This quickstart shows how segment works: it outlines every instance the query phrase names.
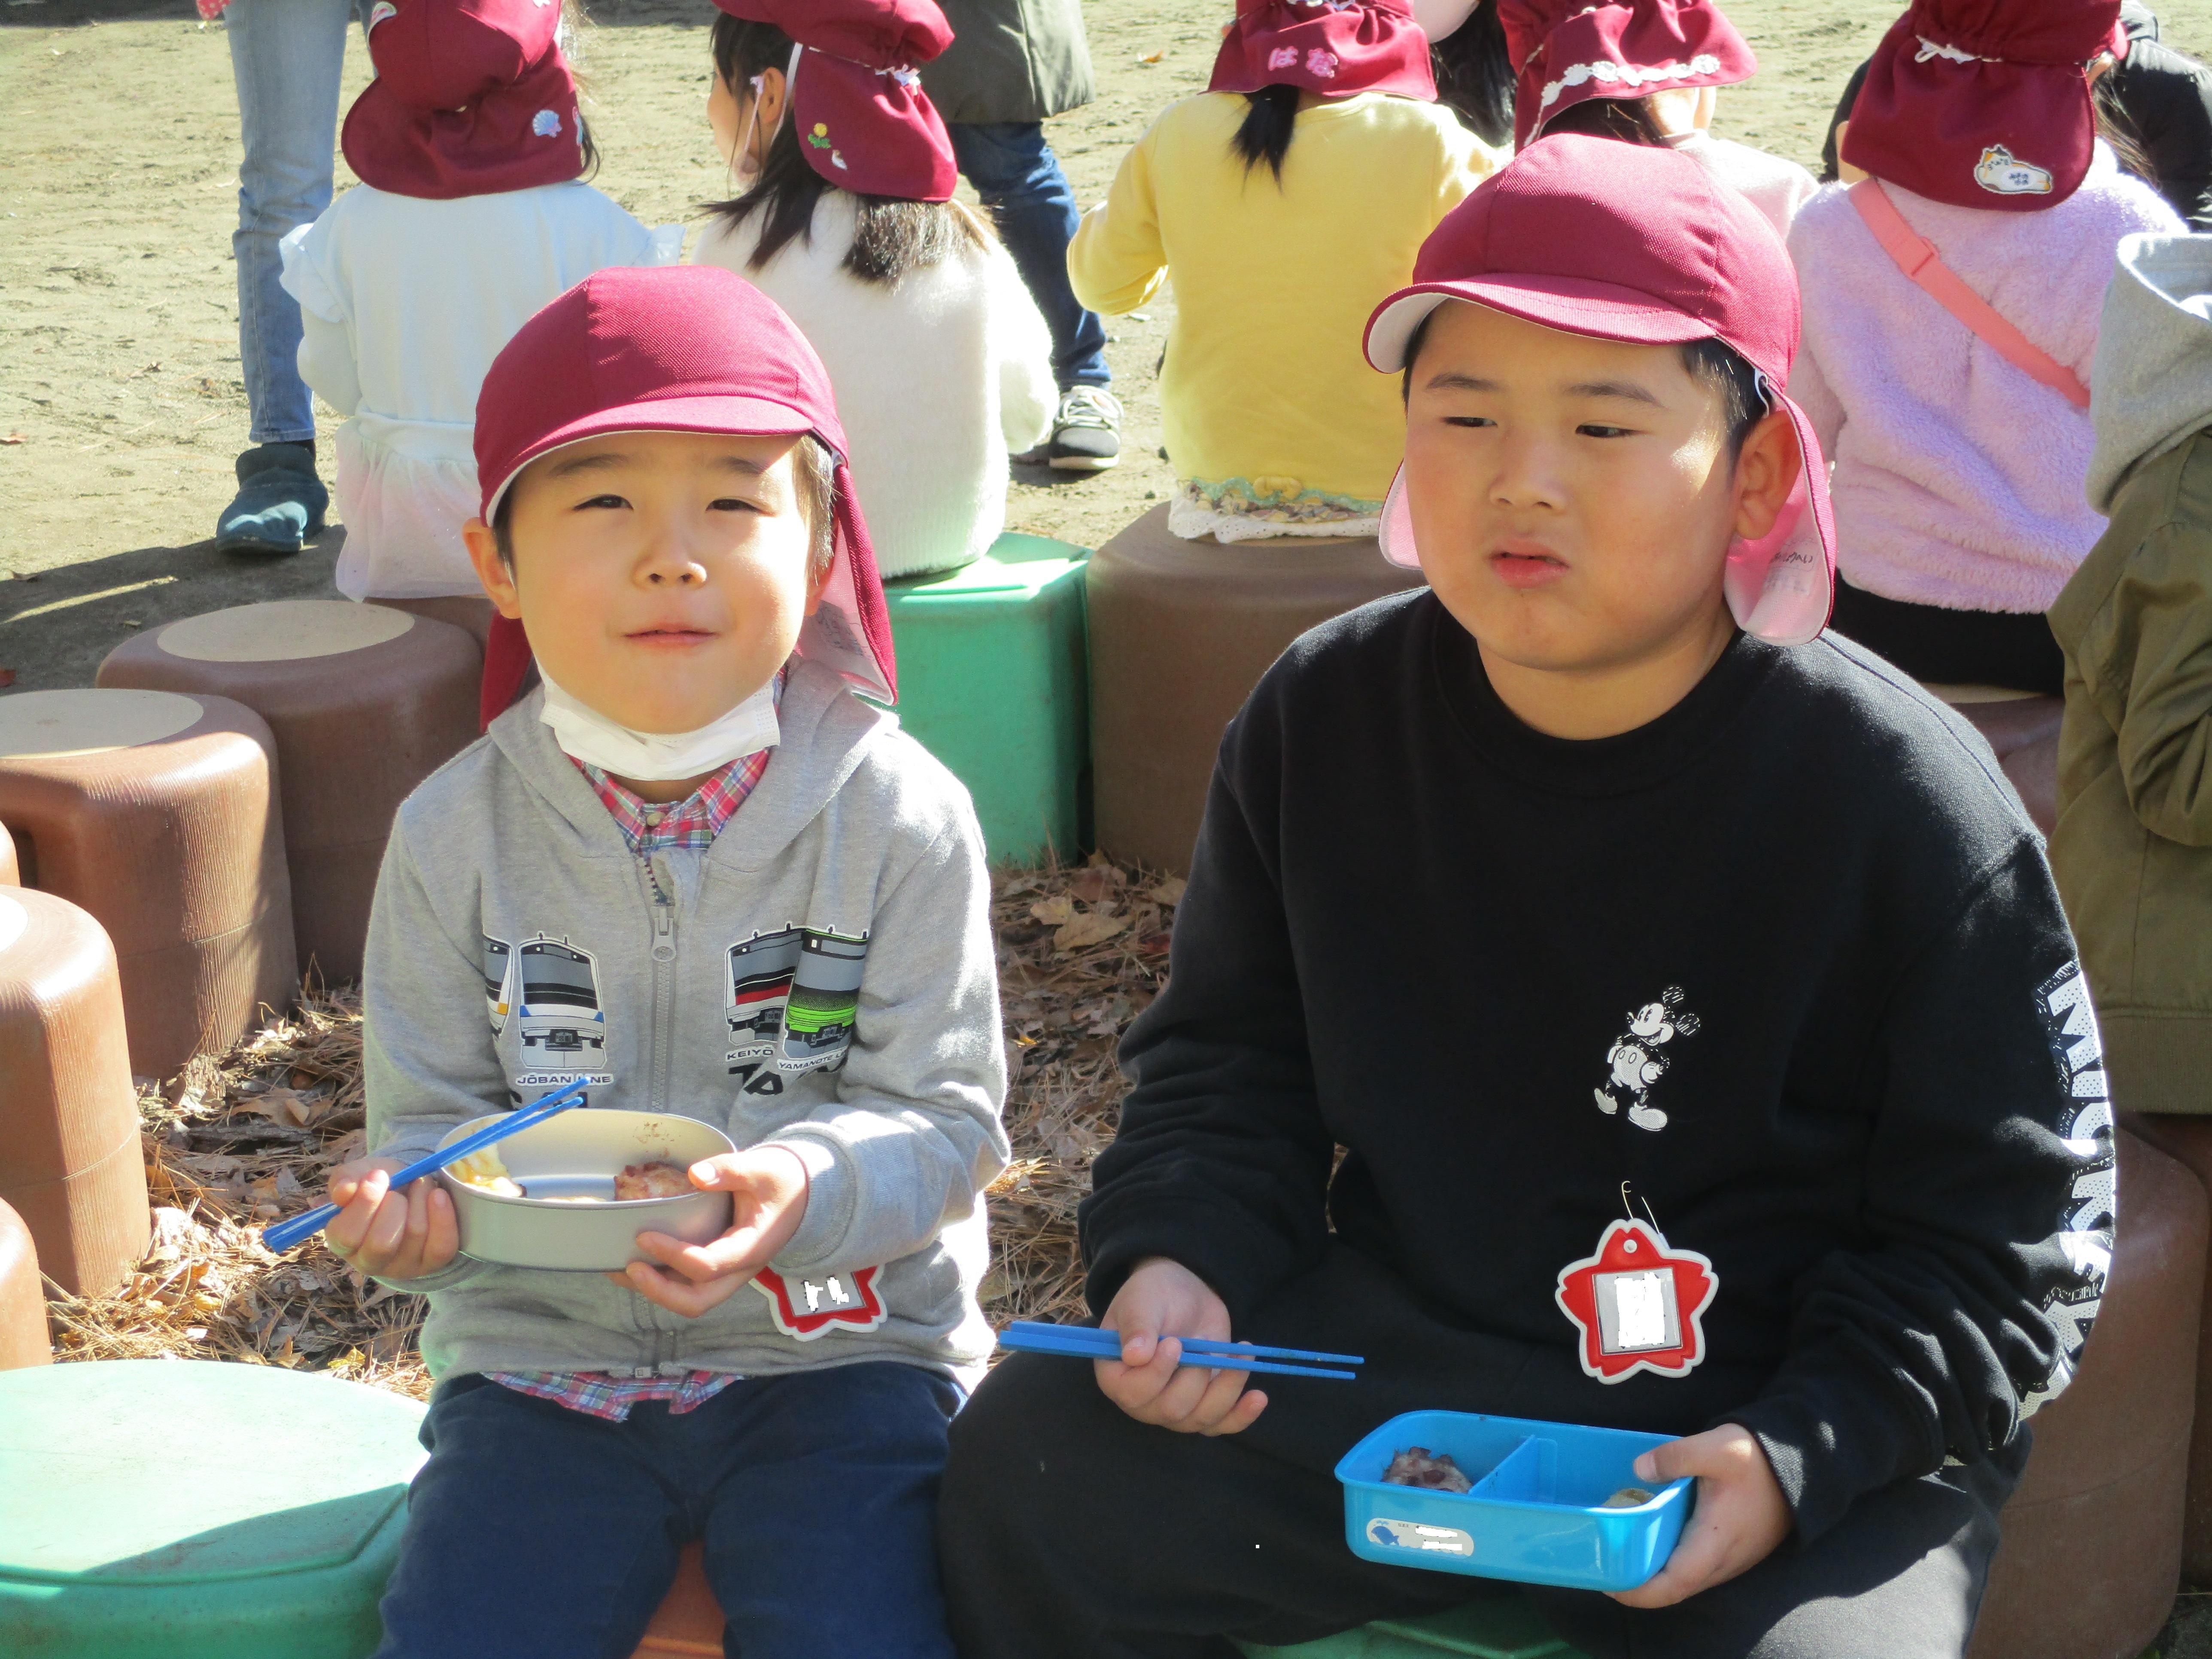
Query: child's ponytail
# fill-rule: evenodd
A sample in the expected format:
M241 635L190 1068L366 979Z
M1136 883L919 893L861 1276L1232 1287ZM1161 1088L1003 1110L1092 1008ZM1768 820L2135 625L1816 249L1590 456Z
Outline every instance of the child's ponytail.
M1264 161L1279 184L1284 160L1294 136L1301 95L1300 88L1278 83L1246 94L1249 107L1232 141L1232 149L1243 160L1248 173Z
M933 266L964 250L985 250L998 240L990 224L956 201L930 202L841 190L856 204L854 234L842 268L861 281L891 287L911 270ZM702 204L732 231L759 214L763 221L746 266L760 270L793 240L809 241L816 208L824 192L839 190L807 163L795 123L786 118L768 144L759 173L749 186L732 199ZM793 40L776 26L720 13L712 29L711 46L715 72L733 92L773 69L783 70L792 59Z

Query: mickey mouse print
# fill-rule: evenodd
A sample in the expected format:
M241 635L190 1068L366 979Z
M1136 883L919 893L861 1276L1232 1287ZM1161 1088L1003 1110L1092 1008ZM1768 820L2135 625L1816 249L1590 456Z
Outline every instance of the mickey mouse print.
M1595 1105L1609 1116L1625 1110L1628 1122L1655 1133L1668 1123L1668 1113L1652 1101L1653 1093L1673 1065L1668 1044L1698 1035L1701 1021L1686 1007L1686 993L1680 986L1670 986L1655 1000L1644 1005L1626 1016L1625 1030L1614 1040L1606 1056L1607 1080L1593 1091Z

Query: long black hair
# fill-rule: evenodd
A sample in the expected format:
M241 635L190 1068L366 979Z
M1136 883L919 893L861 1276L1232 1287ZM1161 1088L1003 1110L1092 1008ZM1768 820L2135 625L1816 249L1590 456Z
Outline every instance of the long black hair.
M861 281L891 286L912 271L936 264L965 250L987 248L995 238L989 226L957 202L933 203L847 191L856 205L854 240L841 267ZM769 144L760 171L751 186L732 199L704 204L732 231L758 214L763 222L747 266L759 270L794 239L810 242L815 209L823 192L836 188L805 161L795 120L786 118ZM710 43L715 71L734 94L769 70L786 70L794 46L789 35L769 23L742 20L725 13L716 15Z
M1638 144L1664 146L1668 142L1644 97L1621 99L1590 99L1568 107L1546 123L1541 131L1546 137L1557 133L1577 133Z
M1279 184L1283 163L1294 135L1302 91L1295 86L1277 83L1246 94L1249 107L1232 141L1232 149L1243 161L1248 173L1264 161Z
M1437 101L1451 110L1462 125L1492 146L1506 146L1513 136L1516 80L1498 10L1498 0L1480 0L1459 28L1447 38L1431 44L1431 68L1437 86Z

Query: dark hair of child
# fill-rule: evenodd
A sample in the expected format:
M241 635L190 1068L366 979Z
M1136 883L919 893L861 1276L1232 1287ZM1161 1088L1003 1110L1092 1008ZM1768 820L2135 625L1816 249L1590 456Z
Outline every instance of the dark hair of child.
M936 264L963 250L986 248L994 238L989 225L957 202L930 203L849 191L857 206L856 230L842 268L861 281L892 287L908 272ZM760 270L795 238L809 241L816 204L831 185L805 161L795 121L781 122L752 186L733 199L704 204L704 210L717 215L733 230L758 212L765 222L747 265ZM710 44L716 72L733 93L743 95L751 77L787 67L794 42L772 24L716 15Z
M1450 109L1464 126L1491 146L1509 146L1512 137L1516 81L1495 0L1480 0L1459 28L1431 46L1431 66L1437 85L1438 102Z
M817 579L826 574L835 555L835 460L828 448L809 434L800 437L794 448L794 483L807 518L810 532L810 568ZM498 502L490 525L501 562L512 569L514 562L510 520L515 491L511 486Z
M1682 344L1678 348L1685 370L1719 394L1727 447L1732 460L1739 458L1752 428L1772 410L1758 371L1739 352L1717 338L1708 337ZM1401 380L1401 399L1409 402L1413 374L1430 325L1438 313L1432 311L1416 325L1408 340Z
M561 40L580 94L587 94L591 89L590 79L577 60L585 30L591 26L580 0L562 0ZM579 145L584 166L578 176L580 181L588 183L595 178L601 157L580 106L576 112Z
M1283 163L1295 131L1302 90L1295 86L1277 84L1246 94L1249 107L1232 141L1232 148L1243 160L1248 173L1264 161L1279 183Z
M1544 136L1570 132L1635 143L1662 147L1667 142L1644 98L1626 99L1594 99L1572 106L1544 125Z

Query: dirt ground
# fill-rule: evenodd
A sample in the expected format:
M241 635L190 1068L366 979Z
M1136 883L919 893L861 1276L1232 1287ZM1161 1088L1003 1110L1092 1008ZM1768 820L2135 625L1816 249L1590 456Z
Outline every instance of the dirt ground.
M8 0L0 13L0 665L19 690L86 684L112 645L142 626L257 599L327 595L341 529L292 561L240 563L216 556L206 538L232 488L231 460L246 445L247 414L237 352L232 258L238 123L222 26L200 23L190 0ZM586 110L605 160L598 183L647 223L687 219L722 186L704 119L707 0L599 0L579 62L588 80ZM1165 102L1202 88L1226 4L1208 0L1103 0L1086 8L1100 97L1052 124L1052 137L1084 204L1101 198L1122 154ZM1835 94L1897 9L1896 0L1734 0L1729 9L1760 53L1761 76L1723 96L1719 130L1813 164ZM1161 460L1154 368L1173 307L1169 294L1143 313L1110 320L1109 358L1129 416L1120 468L1071 482L1039 471L1016 483L1009 527L1096 546L1173 482ZM2212 51L2212 0L2169 0L2165 33L2185 50ZM367 79L367 57L356 36L345 63L348 100Z

